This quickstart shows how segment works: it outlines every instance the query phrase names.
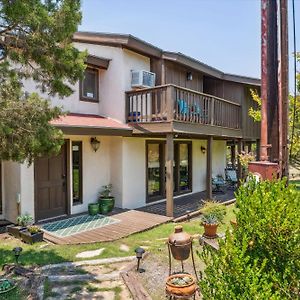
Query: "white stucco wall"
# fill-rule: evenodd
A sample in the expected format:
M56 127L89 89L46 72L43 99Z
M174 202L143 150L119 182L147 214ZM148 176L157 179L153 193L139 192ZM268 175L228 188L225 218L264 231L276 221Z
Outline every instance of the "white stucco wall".
M205 140L193 140L192 143L192 156L193 154L192 161L193 167L192 171L193 177L192 175L193 185L193 192L198 192L202 191L206 189L206 153L202 153L201 150L201 146L205 147L206 149L207 145L207 141Z
M82 157L83 165L82 163L83 193L83 203L73 206L71 202L71 213L73 214L87 211L89 203L96 202L100 191L103 185L106 185L110 183L110 137L104 136L97 136L97 139L101 142L99 150L95 153L90 144L90 136L66 136L66 138L70 139L70 144L73 141L82 141ZM72 186L70 186L70 190L71 200L72 202ZM72 182L72 172L69 173L71 184ZM70 157L71 160L71 154Z
M17 202L18 194L20 194L21 189L20 174L20 164L13 162L2 162L3 168L2 178L4 187L3 195L4 209L4 218L11 222L16 222L16 218L18 214Z
M221 175L225 178L226 158L226 141L220 140L215 140L213 141L212 150L212 176Z
M123 189L122 208L136 208L145 205L146 201L146 165L145 142L145 138L124 138L123 143Z
M33 217L35 213L34 202L34 169L33 165L29 166L29 168L27 164L21 164L20 167L21 176L20 181L20 197L21 201L20 204L21 214L29 214Z

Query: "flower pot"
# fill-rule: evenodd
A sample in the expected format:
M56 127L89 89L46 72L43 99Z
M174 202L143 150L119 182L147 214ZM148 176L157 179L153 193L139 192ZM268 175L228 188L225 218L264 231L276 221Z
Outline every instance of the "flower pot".
M7 227L6 225L7 232L11 235L17 238L20 238L20 231L22 231L26 230L26 227L15 225L8 225Z
M203 223L204 229L204 237L211 238L216 238L217 236L217 228L219 224L209 224Z
M193 296L197 289L197 286L195 280L193 276L189 274L182 273L180 274L175 274L168 277L167 276L166 285L166 293L169 295L180 297L188 297ZM172 282L173 279L180 278L185 278L183 277L187 277L191 280L188 284L180 286L173 283Z
M110 197L104 198L101 197L99 201L99 210L101 214L106 214L112 211L114 207L115 203L115 199L114 197Z
M42 231L32 234L27 230L23 230L25 231L21 231L20 234L22 241L28 244L32 244L38 242L42 242L43 240L43 235L44 233Z
M97 215L99 212L99 203L92 203L88 205L88 211L89 215L94 216L92 215Z

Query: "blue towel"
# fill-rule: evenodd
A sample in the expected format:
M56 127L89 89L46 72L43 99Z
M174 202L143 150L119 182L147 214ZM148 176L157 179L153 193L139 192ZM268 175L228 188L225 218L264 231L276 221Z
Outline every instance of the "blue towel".
M189 107L186 101L182 99L177 99L178 106L179 110L179 113L184 114L188 114L189 112Z

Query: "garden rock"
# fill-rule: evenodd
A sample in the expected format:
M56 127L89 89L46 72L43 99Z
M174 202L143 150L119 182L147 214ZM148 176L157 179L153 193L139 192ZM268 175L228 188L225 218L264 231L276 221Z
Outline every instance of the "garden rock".
M77 254L76 257L77 258L89 258L98 256L102 254L105 249L106 248L102 248L98 249L90 251L85 251Z

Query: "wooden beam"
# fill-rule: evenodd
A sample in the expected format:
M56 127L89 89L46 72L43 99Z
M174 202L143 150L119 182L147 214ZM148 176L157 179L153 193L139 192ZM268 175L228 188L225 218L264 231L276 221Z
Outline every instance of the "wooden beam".
M240 181L242 178L242 166L240 162L240 159L238 159L237 170L238 186L240 182ZM242 150L243 143L241 139L239 139L238 142L238 154L241 154Z
M208 199L212 199L212 147L213 137L211 136L210 135L207 139L207 166L206 185L206 198Z
M234 140L234 144L230 146L231 148L231 163L233 168L235 168L236 154L236 147L235 142Z
M173 171L174 151L174 140L173 135L174 134L170 133L166 135L166 208L167 216L169 217L173 217L174 213L174 208L173 189L173 182L174 182L173 178L174 176Z

